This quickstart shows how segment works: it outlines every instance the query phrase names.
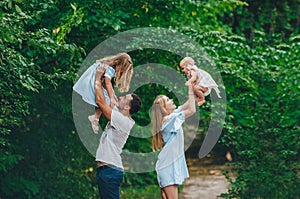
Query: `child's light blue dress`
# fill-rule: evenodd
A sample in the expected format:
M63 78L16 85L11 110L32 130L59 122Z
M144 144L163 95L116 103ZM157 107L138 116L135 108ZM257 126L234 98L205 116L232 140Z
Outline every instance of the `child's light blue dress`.
M97 107L95 96L95 79L97 67L106 67L106 71L104 76L105 76L111 79L113 78L115 74L115 70L111 67L108 65L98 61L97 61L87 69L78 80L73 87L74 92L75 91L82 96L82 99L86 102ZM102 86L103 91L106 101L107 104L110 104L110 99L108 95L107 90L103 87ZM104 79L104 77L102 80L103 84Z
M165 144L159 154L155 169L157 173L158 182L161 188L165 187L169 185L180 185L183 183L184 179L189 177L189 175L185 157L184 152L184 136L183 132L182 125L185 120L184 112L182 111L180 106L179 108L173 111L168 117L161 129L163 138Z

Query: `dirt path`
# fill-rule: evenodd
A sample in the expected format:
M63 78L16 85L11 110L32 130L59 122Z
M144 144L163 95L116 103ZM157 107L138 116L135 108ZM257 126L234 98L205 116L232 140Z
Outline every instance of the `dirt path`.
M222 193L226 193L227 191L228 183L225 177L222 175L221 170L227 167L220 165L209 165L209 166L197 164L198 159L191 159L187 161L189 168L190 178L186 179L183 185L183 189L181 191L180 195L180 199L215 199L221 197L217 197Z

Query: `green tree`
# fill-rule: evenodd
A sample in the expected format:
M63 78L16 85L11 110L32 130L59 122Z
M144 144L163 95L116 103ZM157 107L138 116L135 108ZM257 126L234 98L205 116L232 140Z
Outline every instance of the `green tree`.
M102 1L87 0L83 1L6 1L0 2L1 23L1 38L0 42L1 54L0 86L1 90L0 141L1 151L0 162L0 198L22 198L79 198L94 198L98 196L95 180L94 163L93 157L85 150L76 133L72 117L72 86L77 75L77 71L86 54L101 42L115 34L127 30L140 27L161 27L174 29L187 35L198 42L204 48L221 72L227 95L227 116L221 144L226 146L233 152L235 161L235 180L230 181L232 187L224 197L257 198L286 198L300 195L296 187L299 182L299 118L299 32L299 0L292 0L273 3L267 2L226 0L218 1L211 0L201 1L143 1L133 2L124 0ZM142 49L130 52L135 66L156 61L179 70L178 63L181 57L163 51L147 49ZM170 93L160 86L154 85L145 85L136 91L143 97L144 105L142 112L135 116L138 123L144 125L150 122L148 111L155 93ZM140 175L126 174L123 186L145 186L152 183L157 184L154 172ZM149 152L151 140L130 138L125 150L136 151L136 141L139 145L138 151ZM210 104L208 99L201 113L202 124L207 126L210 119ZM205 127L198 132L205 136ZM282 191L277 190L278 186L283 187Z
M297 87L296 81L299 81L300 77L296 70L299 70L299 60L296 58L299 54L298 44L294 42L298 37L291 38L289 42L284 43L277 38L273 38L279 43L271 46L267 45L261 46L256 43L265 40L264 36L257 36L257 40L251 42L257 47L253 47L250 52L242 56L251 56L248 65L256 69L248 75L256 83L256 87L247 91L247 95L256 97L250 101L250 97L241 99L243 104L238 103L237 106L233 106L232 113L229 113L229 117L223 137L223 141L235 151L237 155L237 159L234 165L237 173L233 180L227 175L232 187L227 194L222 195L226 198L296 198L300 195L297 187L300 181L298 174L299 167L298 163L299 151L299 106L297 103L299 97L296 91ZM242 104L244 112L239 110ZM253 111L244 114L247 109Z
M243 33L249 38L253 38L256 30L264 32L270 35L275 33L280 34L281 39L287 39L291 36L299 34L300 20L300 1L298 0L271 1L270 0L262 1L250 0L246 0L249 6L240 7L234 11L234 15L231 20L232 26L234 31L238 33Z
M43 114L42 109L46 111L52 110L45 107L53 106L58 98L49 101L49 91L53 92L55 88L63 87L66 80L73 80L75 76L73 65L79 62L83 51L74 44L69 44L63 41L64 37L59 38L54 36L51 29L47 29L39 24L45 9L53 6L53 2L49 4L42 2L29 2L29 4L8 1L0 2L2 19L1 22L1 81L0 85L1 91L1 128L1 161L0 174L1 178L0 189L0 197L9 198L21 197L28 198L36 196L41 190L46 191L46 195L50 193L41 185L47 185L48 179L44 177L50 174L42 170L49 171L49 161L58 154L55 153L51 156L47 153L55 151L51 149L60 147L50 145L45 133L37 130L36 125L41 130L38 121L43 121L44 124L50 121L47 116L50 112ZM62 177L57 170L54 172L53 178ZM59 109L67 111L65 104L61 103ZM68 32L70 28L71 24L67 24L64 31ZM33 106L33 102L41 105L39 106ZM77 177L82 174L77 172ZM46 126L42 124L42 129ZM44 165L39 163L44 161ZM73 15L76 15L75 10Z

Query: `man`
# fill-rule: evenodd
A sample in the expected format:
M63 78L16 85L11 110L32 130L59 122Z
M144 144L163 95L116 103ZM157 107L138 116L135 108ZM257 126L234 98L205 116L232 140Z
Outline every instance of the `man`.
M96 178L97 180L100 197L102 199L120 199L120 185L122 181L124 175L124 171L121 158L122 149L124 146L130 133L130 131L133 126L135 122L131 117L131 115L139 111L141 107L141 101L139 97L135 94L128 94L119 98L118 105L112 109L106 102L102 88L102 84L101 79L105 71L98 71L96 75L95 88L96 102L103 114L109 121L100 139L99 145L96 153L97 169L97 174Z

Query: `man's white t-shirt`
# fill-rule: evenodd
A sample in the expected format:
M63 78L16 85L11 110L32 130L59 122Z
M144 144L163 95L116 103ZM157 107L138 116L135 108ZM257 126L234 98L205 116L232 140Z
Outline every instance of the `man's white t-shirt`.
M135 122L132 118L125 116L121 113L119 111L116 106L114 107L111 114L111 119L106 126L102 135L100 139L100 141L96 154L96 161L100 161L123 169L122 161L121 157L122 149L124 146L127 140L130 133L130 131L133 126Z

